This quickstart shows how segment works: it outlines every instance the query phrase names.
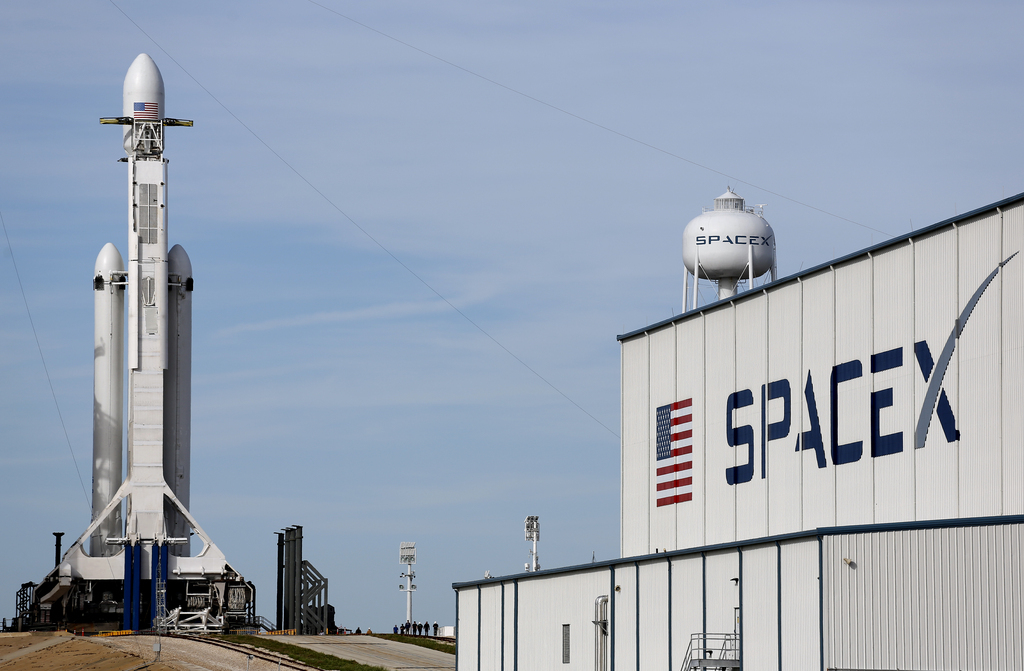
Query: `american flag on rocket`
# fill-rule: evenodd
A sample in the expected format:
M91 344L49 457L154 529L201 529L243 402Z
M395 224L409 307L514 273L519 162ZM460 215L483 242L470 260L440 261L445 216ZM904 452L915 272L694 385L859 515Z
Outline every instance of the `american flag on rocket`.
M158 120L158 103L152 102L134 102L134 118L139 119L147 119Z
M692 399L685 399L656 409L656 456L655 465L657 506L659 507L692 500Z

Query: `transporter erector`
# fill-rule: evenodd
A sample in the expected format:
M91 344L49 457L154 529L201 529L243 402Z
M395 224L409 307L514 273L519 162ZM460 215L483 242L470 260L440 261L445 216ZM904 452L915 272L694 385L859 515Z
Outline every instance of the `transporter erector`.
M101 119L101 123L123 125L128 177L128 268L114 245L107 242L97 258L93 280L95 302L94 421L92 522L34 591L33 624L63 623L129 630L156 628L221 631L254 620L255 589L230 563L189 512L190 471L191 303L193 284L191 262L180 244L168 251L167 160L164 156L164 129L173 126L191 126L193 122L165 117L164 83L160 71L149 55L140 54L129 68L124 83L122 116ZM125 306L126 302L128 383L127 474L122 480L122 438L124 427ZM192 534L202 542L195 555L190 552Z

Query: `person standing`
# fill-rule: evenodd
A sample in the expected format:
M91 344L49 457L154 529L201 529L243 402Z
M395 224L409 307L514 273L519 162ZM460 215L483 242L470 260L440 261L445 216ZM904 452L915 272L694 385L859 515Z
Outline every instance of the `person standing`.
M433 624L433 636L436 638L438 635L438 623L435 621Z

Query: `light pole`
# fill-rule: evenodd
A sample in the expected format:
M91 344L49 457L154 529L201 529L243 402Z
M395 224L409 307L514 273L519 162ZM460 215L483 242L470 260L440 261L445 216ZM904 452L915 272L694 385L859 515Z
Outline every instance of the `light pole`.
M405 564L408 569L399 576L406 578L406 585L400 585L400 590L405 591L407 598L406 622L412 622L412 594L416 589L416 585L411 582L415 577L415 573L411 568L416 562L416 553L415 542L400 542L400 564Z

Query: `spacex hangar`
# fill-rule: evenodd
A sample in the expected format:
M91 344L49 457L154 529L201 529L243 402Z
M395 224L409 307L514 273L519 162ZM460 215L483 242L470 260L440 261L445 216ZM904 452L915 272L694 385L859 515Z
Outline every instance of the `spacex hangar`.
M775 245L766 221L730 190L686 228L683 248L689 272L719 282L718 301L688 308L681 316L621 335L621 559L455 584L458 631L457 671L675 670L694 668L927 670L1024 668L1024 259L1024 193L780 280L750 288ZM735 293L737 278L747 279L747 291Z

